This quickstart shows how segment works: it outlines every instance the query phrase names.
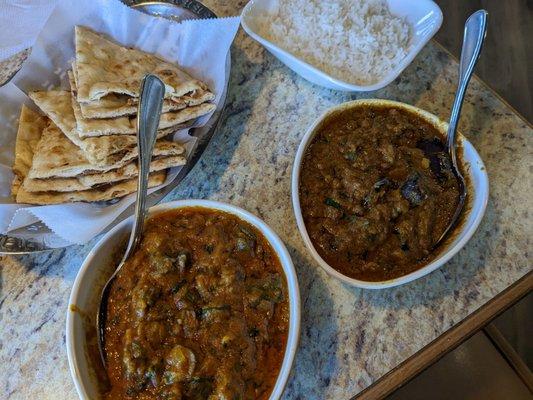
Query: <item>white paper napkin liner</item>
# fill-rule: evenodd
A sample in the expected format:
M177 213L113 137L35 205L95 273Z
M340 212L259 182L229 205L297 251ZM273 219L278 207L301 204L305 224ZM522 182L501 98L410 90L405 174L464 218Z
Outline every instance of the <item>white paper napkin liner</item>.
M32 47L36 38L52 12L56 6L57 0L2 0L0 3L0 27L2 27L2 33L0 36L0 61L3 61L24 50Z

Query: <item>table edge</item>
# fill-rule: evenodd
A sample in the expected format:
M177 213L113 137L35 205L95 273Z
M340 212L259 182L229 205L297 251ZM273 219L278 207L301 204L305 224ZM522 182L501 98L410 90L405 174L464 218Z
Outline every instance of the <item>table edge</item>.
M415 377L477 332L498 315L502 313L533 290L533 271L530 271L461 321L388 372L358 394L352 397L351 400L357 400L382 399Z

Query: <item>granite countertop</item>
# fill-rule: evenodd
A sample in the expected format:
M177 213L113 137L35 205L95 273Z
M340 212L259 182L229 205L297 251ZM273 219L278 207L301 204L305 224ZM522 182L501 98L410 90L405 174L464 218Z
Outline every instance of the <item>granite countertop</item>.
M317 87L300 78L240 30L232 50L232 72L227 106L218 132L202 158L182 184L165 199L204 198L225 201L244 208L264 219L281 237L289 249L297 270L302 295L302 329L300 344L284 399L347 399L355 395L532 270L528 255L532 224L528 214L532 204L530 192L532 128L482 83L473 78L466 97L460 128L477 149L486 164L490 181L490 198L486 214L477 232L463 250L442 268L414 282L392 289L373 291L351 288L326 275L307 252L297 230L290 199L290 174L295 151L306 129L319 114L329 107L351 99L370 97L398 100L419 106L445 119L449 114L457 78L457 63L435 43L430 43L403 74L387 88L373 93L351 95ZM65 321L71 287L83 259L95 243L96 239L89 243L36 256L0 257L0 398L21 399L32 398L75 399L76 394L69 372L65 347ZM243 7L243 2L221 7L214 0L206 3L221 15L235 15Z

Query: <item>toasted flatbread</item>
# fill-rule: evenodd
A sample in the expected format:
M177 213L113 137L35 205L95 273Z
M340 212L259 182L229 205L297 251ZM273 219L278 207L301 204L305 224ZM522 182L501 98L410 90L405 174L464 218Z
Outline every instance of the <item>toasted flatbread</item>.
M11 187L11 195L15 198L22 185L23 181L23 180L19 175L15 175L12 182Z
M132 162L120 168L105 172L89 174L84 174L76 177L66 178L60 178L34 179L26 177L23 187L28 192L54 191L63 192L68 192L86 190L107 184L134 178L138 176L138 168L136 162ZM186 161L185 157L181 156L174 156L165 156L152 160L150 167L150 172L156 172L167 168L184 165Z
M165 84L165 97L180 97L186 94L191 93L199 89L206 90L205 84L189 75L176 66L150 54L134 49L124 47L113 42L85 27L75 26L76 67L78 95L77 100L81 103L99 99L111 93L125 94L134 97L139 97L139 92L142 79L148 72L160 77Z
M36 193L26 191L24 187L25 180L31 169L27 169L28 166L27 159L33 155L39 155L39 144L41 143L43 134L52 127L55 131L60 131L44 117L23 106L19 125L19 129L17 137L17 146L20 151L16 152L16 158L15 162L19 167L17 170L17 189L15 195L17 203L36 204L55 204L74 201L98 201L109 200L127 195L137 190L137 179L131 179L93 189L74 192L40 192ZM152 187L157 186L163 183L166 177L166 171L159 171L151 175L147 186ZM26 147L23 150L21 146Z
M117 154L122 154L126 157L126 161L130 160L135 157L127 157L134 151L136 144L136 135L114 135L98 137L81 138L76 126L76 121L73 110L71 93L67 91L41 91L28 93L29 95L36 104L61 130L71 142L81 149L86 159L92 164L99 166L110 166L117 162ZM158 131L158 137L162 137L174 132L173 127Z
M122 197L137 190L137 179L131 179L112 184L106 185L96 188L82 191L66 192L27 192L22 186L18 191L16 199L17 203L36 204L41 205L65 203L68 202L87 202L104 201ZM148 187L154 187L162 184L166 177L166 171L159 171L149 176Z
M48 127L44 129L40 140L35 149L32 165L28 173L29 178L38 179L57 177L73 177L85 174L91 174L110 171L124 166L134 160L138 155L138 149L135 147L124 152L113 155L112 163L104 166L97 166L91 163L86 157L84 152L70 141L65 136L61 131L53 122ZM153 153L153 157L172 156L179 156L184 154L184 147L178 143L162 140L156 142Z
M108 119L88 119L83 116L81 110L80 105L72 95L72 106L74 113L78 133L81 138L85 138L116 135L132 135L136 133L136 116L126 116ZM210 103L205 103L197 106L189 107L176 111L161 114L159 126L160 132L170 130L176 130L175 126L197 118L208 113L213 110L215 106Z
M15 160L13 166L13 171L15 175L12 185L12 193L15 197L18 190L24 179L31 167L33 156L33 151L41 137L41 133L49 123L48 118L32 110L23 104L20 115L15 150Z
M136 115L139 99L127 95L111 93L97 100L78 104L83 118L113 118L128 115ZM179 98L165 99L163 103L162 112L165 113L171 111L179 110L189 106L193 106L201 104L205 102L212 101L215 97L213 93L208 90L198 90ZM68 74L71 90L74 94L77 101L77 89L75 69L75 63L73 63L73 71L68 70Z
M122 117L111 119L100 119L96 120L84 119L78 111L79 121L77 121L73 106L71 92L55 90L57 91L38 91L29 93L30 98L54 121L75 144L87 151L92 151L91 148L97 147L100 153L109 147L107 140L130 143L133 139L120 139L119 136L133 136L136 132L136 117ZM215 104L206 103L173 112L161 114L158 137L161 137L175 131L177 125L213 111ZM111 139L100 138L100 136L112 136ZM87 155L91 157L92 153Z

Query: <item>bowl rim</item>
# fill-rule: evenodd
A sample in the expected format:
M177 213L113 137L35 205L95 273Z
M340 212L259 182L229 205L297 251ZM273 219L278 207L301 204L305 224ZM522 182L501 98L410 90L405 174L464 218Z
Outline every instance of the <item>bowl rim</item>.
M299 343L301 319L301 301L297 274L291 257L284 243L274 230L258 217L239 207L230 204L217 201L194 199L185 199L164 203L151 207L148 211L148 218L164 211L197 207L226 212L247 222L259 230L269 243L279 259L286 280L289 300L289 329L285 346L285 352L278 376L271 393L269 400L276 400L280 398L287 384ZM133 215L118 224L100 238L84 259L75 279L69 298L66 322L66 343L67 355L70 372L80 399L90 399L80 378L81 373L78 367L79 363L75 346L74 330L75 316L71 308L76 305L76 301L85 275L90 272L90 268L103 245L133 220Z
M385 289L405 284L428 274L439 268L451 259L470 239L479 226L487 207L489 190L489 183L485 165L476 150L459 131L457 137L463 146L468 146L475 156L476 165L471 164L465 173L471 177L474 175L472 169L475 168L481 179L481 184L475 187L472 203L480 203L480 210L469 227L460 231L464 235L456 244L450 243L441 251L439 256L421 268L399 277L393 279L381 281L365 281L349 277L341 273L329 265L317 252L310 238L304 223L299 198L299 190L300 172L302 164L303 156L309 144L317 132L317 129L324 120L332 114L342 110L356 108L367 105L379 105L399 107L415 113L445 133L448 124L429 112L406 103L391 100L379 99L360 99L342 103L325 110L311 125L301 139L293 164L291 179L291 196L294 214L300 234L307 248L317 263L330 275L351 286L367 289ZM474 206L466 210L466 215L471 215Z
M396 67L378 81L369 85L362 85L350 83L334 77L322 70L297 57L291 53L268 40L258 33L254 31L246 20L251 16L253 7L259 2L265 0L251 0L246 4L241 13L241 25L246 33L269 50L281 54L294 63L299 64L316 76L341 90L352 92L358 92L375 91L383 88L387 86L391 83L411 64L414 59L439 30L443 22L443 12L435 1L431 0L419 0L426 2L428 7L431 7L436 16L436 23L433 28L429 31L426 37L414 46L411 47L406 55ZM322 83L318 86L324 86Z

